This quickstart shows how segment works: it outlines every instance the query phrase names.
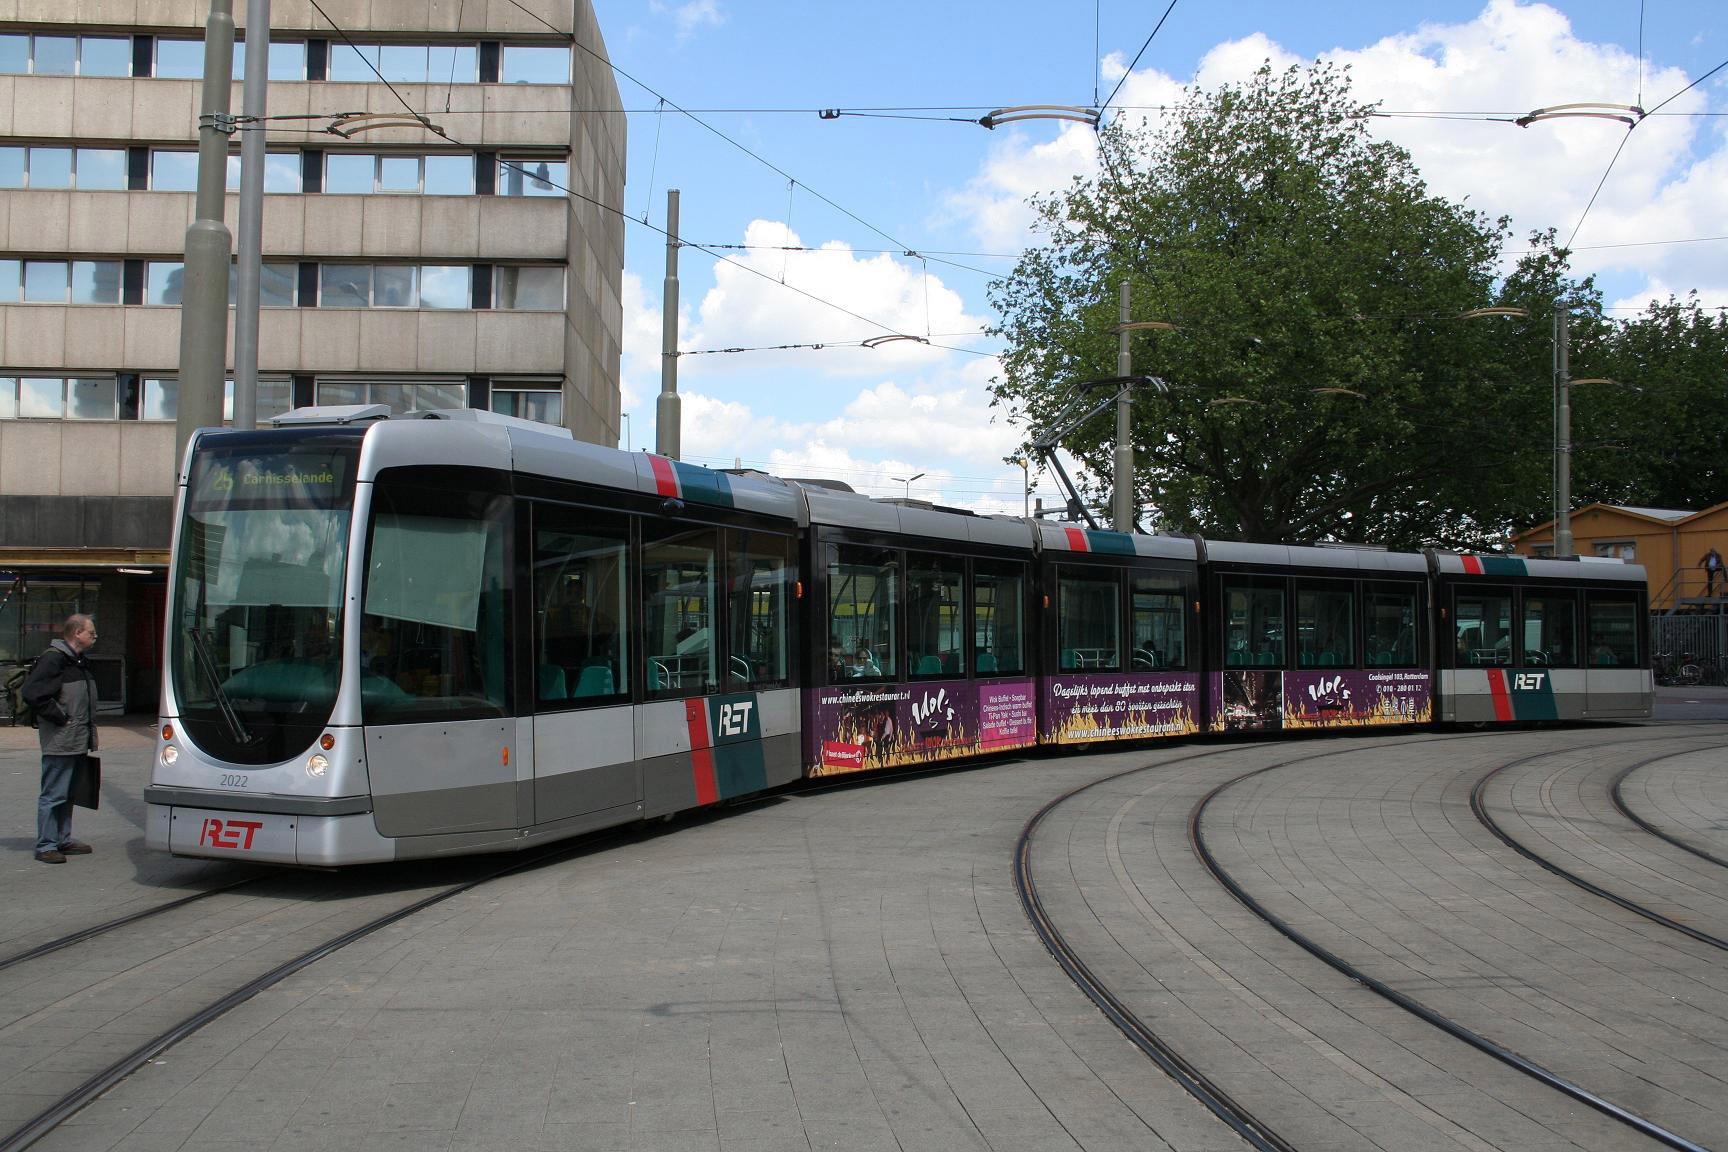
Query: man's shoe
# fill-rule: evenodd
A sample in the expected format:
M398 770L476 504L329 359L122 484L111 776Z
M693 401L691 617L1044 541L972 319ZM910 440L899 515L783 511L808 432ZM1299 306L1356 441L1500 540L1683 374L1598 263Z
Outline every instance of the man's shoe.
M54 864L62 864L66 862L66 855L59 850L36 851L34 859L40 862Z
M60 845L60 852L66 855L89 854L93 852L92 846L87 843L74 840L70 840Z

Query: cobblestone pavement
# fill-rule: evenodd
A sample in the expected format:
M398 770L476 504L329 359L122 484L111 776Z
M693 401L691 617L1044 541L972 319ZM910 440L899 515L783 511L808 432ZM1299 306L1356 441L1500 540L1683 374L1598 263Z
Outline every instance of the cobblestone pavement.
M1590 790L1643 740L1644 756L1696 747L1628 776L1627 797L1648 820L1724 846L1710 747L1728 728L1667 726L1449 737L1421 734L1234 745L1203 743L1025 761L779 798L601 840L559 862L487 884L332 955L178 1044L36 1146L43 1149L864 1149L1235 1149L1243 1144L1145 1059L1078 992L1032 934L1012 887L1011 854L1027 817L1067 789L1142 767L1057 808L1035 839L1035 873L1059 927L1155 1027L1302 1148L1637 1148L1632 1136L1379 1001L1252 918L1201 870L1185 838L1188 811L1211 787L1259 767L1300 759L1225 791L1206 817L1220 860L1281 914L1400 986L1603 1091L1697 1138L1722 1140L1723 963L1711 950L1611 907L1518 857L1472 819L1467 791L1489 767L1540 753L1490 795L1515 833L1569 846L1573 865L1617 878L1636 865L1640 894L1720 923L1721 870L1648 837L1625 839ZM322 940L380 895L448 879L448 866L406 865L337 876L295 873L146 922L154 927L0 972L0 1124L9 1131L61 1088L286 939ZM137 725L106 728L104 808L76 819L97 853L53 868L29 860L36 755L21 733L0 728L0 797L7 848L3 952L245 873L232 865L161 858L142 851L141 814L151 731Z

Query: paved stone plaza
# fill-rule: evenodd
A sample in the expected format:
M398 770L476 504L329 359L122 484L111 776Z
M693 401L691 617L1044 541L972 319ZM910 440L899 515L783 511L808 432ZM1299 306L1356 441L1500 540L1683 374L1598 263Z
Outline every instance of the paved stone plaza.
M1330 969L1253 917L1205 872L1188 844L1188 813L1209 790L1258 767L1283 766L1228 789L1207 809L1204 828L1221 865L1282 918L1401 991L1695 1141L1728 1147L1728 969L1720 953L1589 895L1517 856L1471 816L1469 790L1493 766L1532 756L1492 781L1484 799L1520 840L1705 931L1728 936L1728 872L1635 830L1605 805L1605 780L1632 762L1664 757L1628 778L1626 796L1641 816L1726 855L1728 691L1693 690L1684 723L1485 734L1420 733L1243 744L1196 742L1102 755L1044 758L779 798L599 840L567 859L483 885L324 959L169 1050L36 1146L42 1149L689 1149L758 1152L785 1149L1238 1149L1246 1146L1130 1045L1073 985L1033 934L1011 883L1012 851L1026 819L1063 791L1122 773L1055 809L1034 839L1034 875L1056 926L1133 1011L1298 1148L1633 1149L1656 1145L1443 1035ZM155 1030L294 953L480 866L471 861L323 873L285 873L0 973L0 1125L8 1132ZM30 859L36 763L31 733L0 728L2 953L256 870L146 853L141 828L150 730L137 724L106 727L104 809L75 816L96 854L51 867Z

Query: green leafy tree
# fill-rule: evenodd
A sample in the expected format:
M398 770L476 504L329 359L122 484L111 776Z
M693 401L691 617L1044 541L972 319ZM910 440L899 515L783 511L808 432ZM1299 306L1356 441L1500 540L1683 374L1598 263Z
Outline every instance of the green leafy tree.
M1371 107L1352 100L1347 71L1324 63L1280 72L1265 66L1245 84L1189 93L1162 128L1114 124L1100 131L1103 173L1033 202L1046 243L1025 252L1011 275L991 288L1007 349L993 392L1014 418L1038 428L1067 402L1078 382L1115 374L1118 284L1131 283L1134 318L1173 322L1177 331L1135 335L1134 368L1168 383L1167 390L1138 390L1134 401L1137 501L1159 529L1272 542L1337 538L1395 545L1491 546L1509 523L1538 513L1548 496L1551 367L1535 358L1550 346L1551 306L1565 269L1549 238L1503 282L1496 274L1508 224L1428 193L1407 153L1366 130ZM1094 477L1109 477L1115 424L1106 412L1076 431L1064 445ZM1529 317L1460 319L1469 310L1528 301Z
M1670 508L1700 509L1728 499L1728 314L1707 312L1695 294L1654 303L1633 320L1606 326L1599 341L1571 357L1574 377L1610 379L1611 384L1582 384L1573 388L1574 488L1577 504L1592 501Z

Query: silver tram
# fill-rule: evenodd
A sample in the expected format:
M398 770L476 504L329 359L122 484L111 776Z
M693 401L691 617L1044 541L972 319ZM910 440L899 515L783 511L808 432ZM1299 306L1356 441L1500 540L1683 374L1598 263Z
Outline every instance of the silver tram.
M1650 713L1642 570L1633 565L1256 545L1129 535L882 500L752 472L729 473L578 443L561 429L470 410L390 418L383 408L319 408L288 413L269 430L199 433L180 475L160 722L148 802L148 844L178 854L321 866L512 849L760 792L795 780L1028 749L1231 731L1642 717Z

